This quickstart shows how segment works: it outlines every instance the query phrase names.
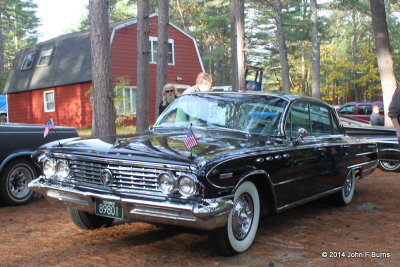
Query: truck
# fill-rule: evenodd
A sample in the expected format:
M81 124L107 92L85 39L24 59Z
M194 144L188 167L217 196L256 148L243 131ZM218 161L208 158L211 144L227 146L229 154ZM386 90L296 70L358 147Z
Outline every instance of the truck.
M39 171L31 159L31 154L39 147L44 144L61 139L78 137L77 131L72 127L57 126L44 138L44 133L45 125L4 123L0 125L0 202L9 205L23 205L27 204L32 200L34 195L32 191L28 189L28 183L34 179L39 175Z

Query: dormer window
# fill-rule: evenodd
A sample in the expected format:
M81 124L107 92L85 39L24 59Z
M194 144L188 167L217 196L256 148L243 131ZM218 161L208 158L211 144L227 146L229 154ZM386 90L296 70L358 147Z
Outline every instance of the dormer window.
M50 64L51 56L52 56L53 48L49 48L51 49L46 49L41 51L40 57L38 61L37 66L46 66Z
M21 66L21 70L27 70L32 69L36 53L37 52L33 52L26 54L24 58L23 62Z

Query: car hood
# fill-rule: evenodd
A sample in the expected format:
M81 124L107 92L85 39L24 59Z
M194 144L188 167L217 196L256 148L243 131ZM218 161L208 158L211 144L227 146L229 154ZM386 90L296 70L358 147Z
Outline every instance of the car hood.
M220 161L224 159L255 152L255 150L265 150L265 145L278 147L282 143L282 139L278 139L264 136L250 136L248 133L209 129L192 129L198 142L196 146L191 149L186 149L183 143L187 135L188 130L186 129L160 129L149 131L142 135L124 139L119 139L113 144L103 140L97 139L71 139L58 143L53 141L51 151L72 154L81 154L89 156L111 157L111 158L150 162L164 163L184 165L194 163L200 166L210 161Z

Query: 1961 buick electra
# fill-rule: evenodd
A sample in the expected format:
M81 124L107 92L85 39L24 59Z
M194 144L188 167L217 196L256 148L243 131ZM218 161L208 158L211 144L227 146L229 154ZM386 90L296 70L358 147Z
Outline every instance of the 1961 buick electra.
M377 145L373 142L348 136L339 123L336 113L329 105L314 99L288 95L284 96L258 93L194 93L181 96L163 112L153 127L144 134L110 144L98 139L78 139L45 145L35 152L34 158L42 169L42 175L30 183L29 187L33 190L43 193L47 199L65 202L71 220L80 228L93 229L111 225L114 219L133 219L146 222L170 224L206 230L215 241L216 247L222 255L233 255L247 250L251 245L256 234L260 216L273 212L279 212L306 202L330 195L336 204L343 205L349 204L352 200L357 178L361 178L373 172L377 165Z

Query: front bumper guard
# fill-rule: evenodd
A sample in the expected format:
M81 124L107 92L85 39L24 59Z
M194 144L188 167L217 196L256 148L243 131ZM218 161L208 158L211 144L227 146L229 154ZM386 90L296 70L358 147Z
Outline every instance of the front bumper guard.
M212 199L207 199L194 203L185 203L161 200L120 197L113 195L103 193L85 192L65 186L51 184L41 177L29 182L28 187L33 191L43 194L49 202L62 202L68 206L95 214L95 199L103 199L116 201L120 203L124 211L124 219L131 219L144 222L167 224L206 230L211 230L225 225L228 219L229 213L233 206L233 196L229 196Z

